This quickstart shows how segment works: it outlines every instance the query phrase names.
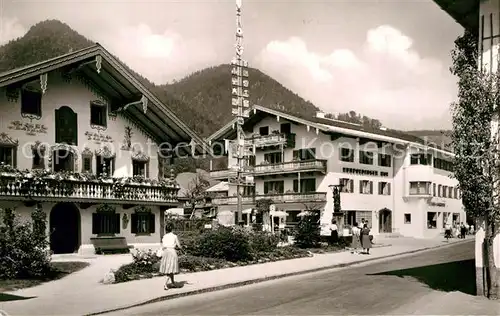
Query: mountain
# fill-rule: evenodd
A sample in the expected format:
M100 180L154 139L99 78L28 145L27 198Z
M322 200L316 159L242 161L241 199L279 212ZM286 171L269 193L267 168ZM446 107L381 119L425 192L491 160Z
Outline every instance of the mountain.
M156 85L134 71L128 67L122 62L123 66L133 73L139 81L149 89L190 127L202 136L208 136L231 120L231 84L230 65L220 65L198 71L173 84ZM25 35L0 47L0 72L32 64L96 44L74 30L68 25L57 20L46 20L33 25ZM259 70L250 68L249 72L251 104L257 104L277 109L281 111L307 117L315 114L318 108L302 98ZM351 112L328 116L353 123L381 126L379 121Z

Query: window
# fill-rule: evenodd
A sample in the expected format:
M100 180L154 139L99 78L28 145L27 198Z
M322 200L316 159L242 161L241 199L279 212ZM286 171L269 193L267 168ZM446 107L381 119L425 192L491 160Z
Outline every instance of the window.
M413 165L431 165L432 163L432 155L430 154L425 154L421 153L423 154L412 154L410 160L410 164Z
M284 134L291 134L291 124L289 123L282 123L280 126L280 132Z
M458 189L457 196L458 199L461 199L461 191L462 190Z
M436 229L437 227L437 213L435 212L427 212L427 223L428 229Z
M373 163L373 153L365 151L360 150L359 153L359 162L362 164L367 164L372 165Z
M381 195L391 195L391 186L389 182L379 182L378 185L378 194Z
M353 193L354 191L354 180L346 178L341 178L340 181L341 189L339 190L343 193Z
M145 211L137 211L131 214L131 234L151 234L155 233L155 214Z
M405 213L404 216L404 223L407 224L411 224L411 214L409 213Z
M307 149L294 150L293 153L293 159L296 160L312 160L316 159L316 149L314 148L305 148Z
M410 190L409 194L412 195L429 195L430 193L430 182L410 182Z
M442 197L442 185L438 185L438 197Z
M443 186L442 189L442 196L443 198L447 198L448 188L447 186Z
M448 187L448 198L453 198L453 189L455 188L451 187Z
M293 191L302 193L315 192L316 190L316 179L312 178L308 179L301 179L300 182L300 189L299 186L299 181L297 180L293 180Z
M353 150L349 148L341 148L340 153L340 160L344 162L354 162L354 150Z
M360 193L363 194L373 194L373 182L368 180L360 180Z
M302 212L298 210L288 210L286 211L288 215L286 218L286 224L295 224L299 222L300 221L300 217L298 215Z
M449 161L443 160L445 159L435 158L434 161L434 168L443 170L451 172L453 172L453 163Z
M45 169L45 163L44 159L45 153L45 146L40 144L40 142L36 142L35 144L31 146L32 154L32 169Z
M256 163L256 158L253 154L251 157L250 155L246 161L248 166L250 166L255 167Z
M443 214L443 224L442 228L446 228L446 225L448 221L449 217L451 213L445 212Z
M437 196L437 187L435 183L433 183L433 196Z
M110 157L106 158L102 156L98 155L96 155L96 174L99 175L103 175L105 174L111 176L114 174L114 157Z
M459 198L458 197L458 188L454 188L453 197L455 199Z
M42 114L42 93L33 89L21 89L21 112L22 116L32 116L40 118Z
M107 110L106 105L101 103L95 102L91 102L90 107L91 126L98 127L107 127Z
M378 157L378 165L380 166L387 167L391 167L392 161L392 157L391 155L383 154L379 154Z
M6 165L10 165L12 167L16 167L15 161L14 157L15 151L14 152L15 147L9 146L0 146L0 164Z
M64 171L68 171L70 172L74 171L74 156L72 152L68 150L64 149L60 149L53 151L53 171L58 172Z
M251 196L255 195L255 186L243 186L243 196Z
M82 157L82 172L85 173L92 173L92 158L90 157Z
M272 153L266 153L264 156L264 161L271 164L275 164L282 163L282 153L280 152L274 152Z
M99 211L92 214L92 234L101 235L112 235L120 233L120 214L113 211L105 211L101 212Z
M268 135L269 135L269 127L267 126L263 127L260 127L259 130L259 134L263 136Z
M141 176L143 177L148 178L148 163L143 161L139 161L133 160L132 162L133 176Z
M284 193L284 181L266 181L268 182L264 182L264 194L279 194Z

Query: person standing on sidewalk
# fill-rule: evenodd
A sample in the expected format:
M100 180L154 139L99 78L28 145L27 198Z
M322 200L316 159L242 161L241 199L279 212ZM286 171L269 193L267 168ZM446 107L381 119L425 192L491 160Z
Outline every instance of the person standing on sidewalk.
M179 269L178 256L176 251L176 247L182 249L179 241L177 236L172 232L173 228L171 224L167 224L165 228L165 234L162 239L162 246L163 252L159 271L161 274L168 275L165 281L164 290L168 290L168 280L170 279L172 285L175 287L174 275L179 273Z
M467 230L463 222L462 222L460 226L460 238L464 239L466 238L466 234Z
M372 243L370 239L370 229L369 229L367 224L365 223L362 229L361 228L360 237L361 245L365 254L369 254L369 251L372 246Z
M338 242L339 237L338 232L338 227L336 221L337 220L332 220L330 227L331 235L330 242L332 245Z
M360 230L357 222L355 222L352 228L352 238L351 249L352 247L351 253L354 253L359 254L361 246L360 237Z

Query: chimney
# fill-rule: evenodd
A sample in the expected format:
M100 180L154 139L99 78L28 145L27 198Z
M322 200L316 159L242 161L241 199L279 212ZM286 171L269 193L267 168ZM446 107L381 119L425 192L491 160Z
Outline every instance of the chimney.
M320 118L324 119L325 117L325 113L321 111L317 111L316 113L316 117L319 118Z

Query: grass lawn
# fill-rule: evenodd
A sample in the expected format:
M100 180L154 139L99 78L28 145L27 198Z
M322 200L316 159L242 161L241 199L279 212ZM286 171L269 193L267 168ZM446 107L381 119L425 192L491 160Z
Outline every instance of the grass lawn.
M52 262L51 265L54 271L50 275L43 279L22 279L4 280L0 280L0 293L2 292L13 291L19 289L31 287L47 282L59 279L65 276L80 270L88 266L90 264L87 262Z

